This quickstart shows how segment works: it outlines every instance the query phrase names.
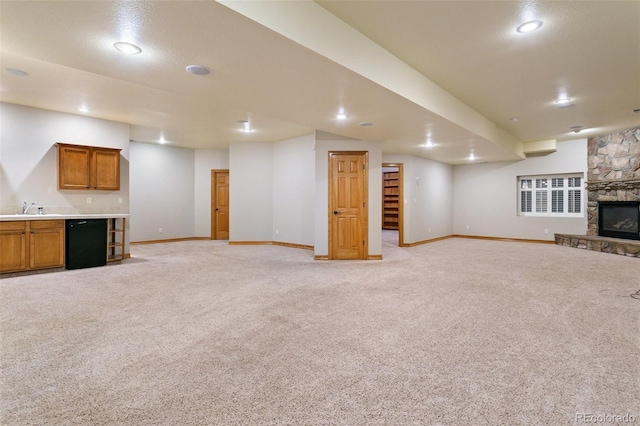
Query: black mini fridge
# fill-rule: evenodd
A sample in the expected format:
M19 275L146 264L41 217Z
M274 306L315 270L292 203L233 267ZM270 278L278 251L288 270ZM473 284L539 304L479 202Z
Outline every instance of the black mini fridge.
M107 261L107 219L72 219L66 221L66 243L65 247L66 269L78 269L106 265Z

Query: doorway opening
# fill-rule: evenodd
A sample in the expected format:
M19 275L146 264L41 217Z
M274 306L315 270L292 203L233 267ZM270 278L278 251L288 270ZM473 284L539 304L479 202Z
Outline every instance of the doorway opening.
M382 163L382 238L384 243L402 247L404 245L403 230L404 226L403 219L403 198L403 163Z

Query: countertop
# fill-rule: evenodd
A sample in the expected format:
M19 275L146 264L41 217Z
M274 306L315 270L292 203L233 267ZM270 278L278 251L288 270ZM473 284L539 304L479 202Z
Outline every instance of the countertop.
M54 220L79 219L124 218L129 218L131 214L111 213L102 213L98 214L26 214L28 215L18 214L0 215L0 221L11 221L34 220Z

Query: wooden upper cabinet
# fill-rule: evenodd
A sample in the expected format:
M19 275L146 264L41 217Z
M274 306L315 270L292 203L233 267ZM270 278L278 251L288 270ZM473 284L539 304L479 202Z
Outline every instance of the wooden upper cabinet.
M92 148L92 185L93 189L112 190L120 190L120 150L101 148Z
M58 143L58 189L81 189L114 190L120 190L120 149L83 146Z
M90 178L91 174L91 148L82 146L58 144L58 189L89 189L91 182Z

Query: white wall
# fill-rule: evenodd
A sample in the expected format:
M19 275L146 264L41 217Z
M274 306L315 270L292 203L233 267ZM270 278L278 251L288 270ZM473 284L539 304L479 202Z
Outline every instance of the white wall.
M583 173L586 177L587 163L587 139L572 140L558 143L556 152L542 157L535 157L516 162L475 164L454 166L453 178L454 198L454 234L466 235L549 240L554 240L554 233L585 234L587 227L587 218L568 218L517 216L517 177L524 175L556 174L565 173ZM584 211L586 211L586 192L584 198Z
M403 183L404 231L404 244L423 241L453 234L453 166L426 159L413 156L399 155L383 155L383 163L402 163L404 175Z
M131 162L131 182L130 186L131 202L130 239L135 242L190 237L194 236L194 184L195 157L194 150L146 143L130 142ZM162 227L162 234L158 231Z
M231 143L229 151L229 165L230 173L229 177L230 241L234 242L245 241L273 241L273 143Z
M274 143L273 148L273 241L313 246L314 242L315 181L315 167L314 134L293 139Z
M194 192L195 196L194 215L194 235L198 237L211 237L211 170L220 170L229 169L229 150L195 150L195 183Z
M314 255L319 256L328 256L328 240L329 236L328 223L328 151L367 151L369 167L368 184L368 245L368 255L381 255L382 236L381 232L382 222L381 212L382 194L381 182L382 164L381 142L374 142L347 140L323 140L317 139L315 145L315 215Z
M122 123L4 103L0 104L0 214L21 213L23 201L37 201L39 207L44 207L45 213L79 214L100 213L129 213L129 125ZM120 168L121 187L120 191L74 190L57 190L57 153L56 142L121 149ZM87 205L87 197L91 198L92 203Z

